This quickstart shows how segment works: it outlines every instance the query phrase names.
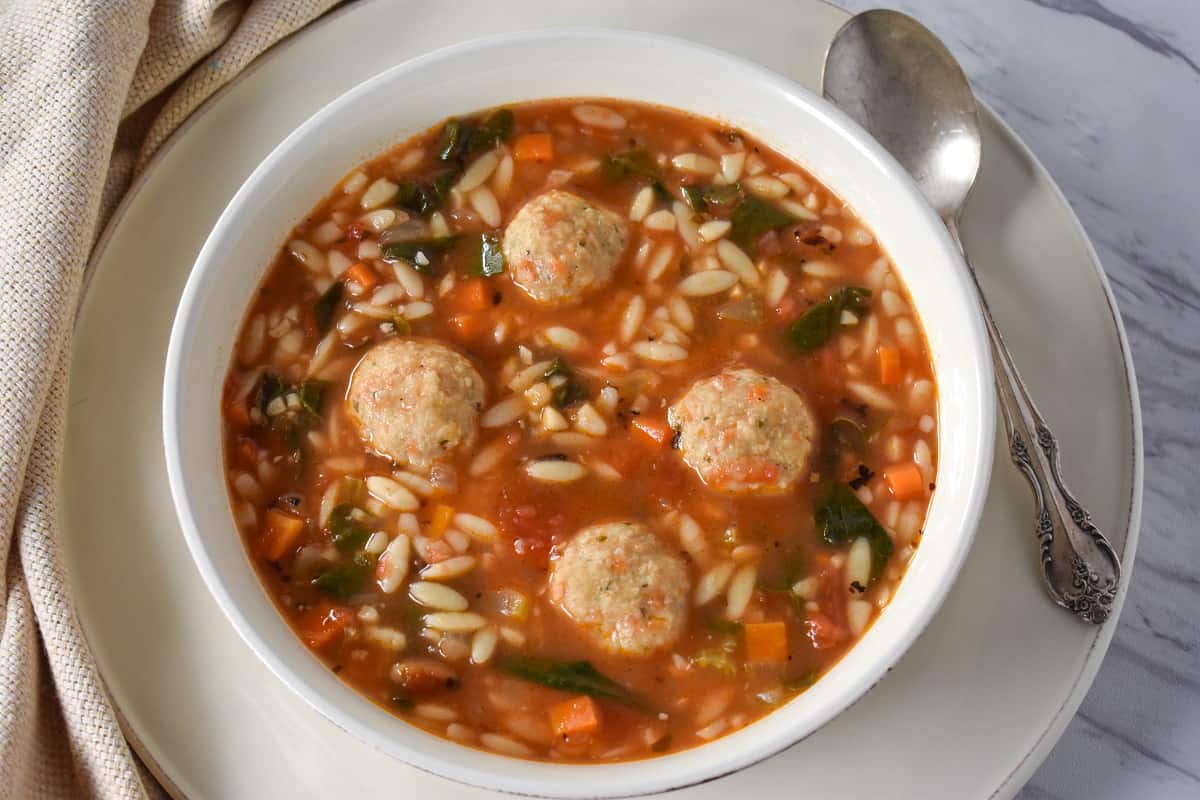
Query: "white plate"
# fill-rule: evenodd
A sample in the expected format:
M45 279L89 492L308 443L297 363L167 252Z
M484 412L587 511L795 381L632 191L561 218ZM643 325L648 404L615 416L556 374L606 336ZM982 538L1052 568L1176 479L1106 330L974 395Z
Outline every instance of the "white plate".
M396 763L334 727L274 678L235 634L200 581L175 522L165 479L159 433L163 360L172 315L192 261L215 219L249 172L296 125L345 89L406 57L461 39L496 31L564 24L594 24L674 33L725 48L814 85L827 42L845 14L813 0L613 2L583 10L549 0L471 5L469 13L432 3L357 2L278 47L199 113L168 145L125 203L100 244L79 322L73 365L63 504L64 544L86 634L136 747L181 798L485 797L488 793L459 786ZM689 797L868 797L978 798L1012 796L1054 744L1091 683L1114 627L1085 628L1047 602L1037 581L1028 491L998 446L998 462L979 537L960 579L929 630L876 690L805 742L747 771L682 793ZM1061 441L1077 491L1132 566L1141 496L1140 418L1124 336L1096 257L1062 196L1029 152L990 114L985 114L985 170L968 211L964 234L1014 352Z

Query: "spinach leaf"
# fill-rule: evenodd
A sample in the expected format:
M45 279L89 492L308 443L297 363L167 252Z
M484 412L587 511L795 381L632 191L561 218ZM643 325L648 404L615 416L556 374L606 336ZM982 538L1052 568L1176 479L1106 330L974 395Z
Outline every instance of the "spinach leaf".
M848 484L839 483L832 486L825 497L818 501L815 511L815 521L824 541L831 545L849 544L859 537L866 537L871 549L872 560L871 579L876 579L884 568L893 548L892 540Z
M286 392L286 387L279 375L271 371L263 372L259 386L256 404L263 415L267 415L267 409L272 400Z
M807 570L807 560L801 550L793 550L778 558L772 559L764 565L764 571L760 579L759 584L764 591L792 596L792 588L796 582L805 577Z
M347 600L363 588L374 567L375 558L367 553L359 552L351 560L335 566L317 576L312 582L314 587L343 601Z
M555 405L559 408L565 408L588 399L590 395L587 388L573 378L569 378L563 383L554 389L553 396Z
M812 686L816 681L819 676L815 670L810 670L800 674L798 676L784 681L782 685L785 691L794 692L802 691Z
M702 213L707 210L707 202L704 196L704 192L703 188L696 186L682 186L681 189L684 201L695 213Z
M744 250L752 254L753 245L760 235L770 230L794 223L797 219L790 214L750 194L734 210L730 218L731 224L730 238Z
M469 154L478 152L495 146L509 137L512 133L514 122L514 113L509 109L498 109L487 118L467 138L465 152Z
M445 124L439 137L438 145L437 158L444 162L453 160L459 153L467 138L464 124L456 118L450 118Z
M575 379L574 374L567 363L561 358L556 357L543 374L545 380L560 375L567 379L552 390L554 403L558 408L565 408L588 399L590 394L586 386Z
M491 277L504 273L505 263L500 234L480 234L478 239L472 244L473 254L468 265L468 273L484 277Z
M419 181L414 179L403 181L399 184L395 202L401 207L424 217L428 216L441 207L461 173L458 169L450 169L439 174L429 181Z
M319 331L323 334L328 332L335 311L342 298L344 285L339 281L332 284L320 297L314 305L314 316Z
M716 617L706 619L705 626L712 632L728 636L739 636L743 630L742 624L736 621Z
M848 449L860 455L865 454L868 437L866 427L844 416L841 416L833 420L828 429L828 438L831 442Z
M706 187L694 186L685 186L681 188L684 200L693 211L700 213L712 210L713 206L727 206L741 197L742 192L739 184L734 183L721 186L710 186Z
M642 705L628 689L597 671L588 661L560 662L530 657L515 657L503 661L498 664L501 671L520 679L552 688L612 700L635 707Z
M635 149L619 153L606 155L602 165L603 172L609 180L615 182L630 176L634 176L647 179L659 199L666 200L674 199L662 182L658 166L653 157L647 151Z
M557 375L571 376L572 373L570 369L562 358L556 357L551 363L551 365L547 368L543 374L543 378L549 379Z
M298 392L303 409L317 417L321 417L324 395L327 385L326 381L314 379L308 379L301 384Z
M459 238L455 236L449 236L429 240L397 242L382 247L382 256L385 261L393 261L402 260L408 263L420 273L433 274L435 259L454 245Z
M860 287L846 287L830 295L828 299L811 307L787 328L786 337L793 347L806 353L815 350L826 344L841 324L842 311L852 311L861 313L866 307L863 301L871 294L870 290Z
M363 515L363 511L348 503L338 504L332 511L327 524L334 545L340 552L349 553L361 549L369 537L370 531L355 517Z

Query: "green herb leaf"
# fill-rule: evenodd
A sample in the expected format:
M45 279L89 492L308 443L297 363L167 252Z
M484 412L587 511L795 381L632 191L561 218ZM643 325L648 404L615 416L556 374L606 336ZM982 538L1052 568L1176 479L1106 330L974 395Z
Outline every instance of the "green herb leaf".
M363 588L374 567L375 561L374 556L360 552L350 560L333 567L314 578L312 582L314 587L343 601L347 600Z
M411 334L412 330L412 324L408 319L396 313L391 320L393 331L397 336L406 336Z
M769 230L785 226L796 222L796 218L790 214L750 194L734 210L730 218L731 224L730 236L733 241L749 253L758 237Z
M382 256L385 261L394 261L403 260L419 272L431 275L434 271L434 264L438 256L453 246L459 237L453 236L448 236L435 239L416 241L396 242L382 247Z
M702 213L713 210L714 206L720 207L730 205L742 197L742 191L739 184L734 183L721 186L682 186L681 190L685 201L692 210L698 213Z
M789 551L781 557L772 559L764 565L764 573L760 579L759 585L764 591L791 595L793 585L805 576L807 567L807 560L803 552L797 548Z
M395 201L397 205L424 217L428 216L441 207L460 174L460 170L452 169L439 174L430 181L406 180L399 184Z
M335 507L331 512L327 525L334 545L340 552L347 553L361 549L369 537L370 531L365 526L355 519L356 513L361 514L359 509L348 503L343 503Z
M260 411L265 415L270 402L277 397L285 393L287 387L276 373L269 371L263 373L259 385L256 403Z
M500 662L499 667L502 672L523 680L552 688L612 700L636 707L642 705L628 689L597 671L588 661L560 662L530 657L515 657Z
M866 537L871 549L872 559L871 580L876 579L883 570L893 549L893 541L848 484L840 483L832 485L826 496L818 501L815 511L815 523L824 541L831 545L849 544L859 537Z
M472 245L478 252L471 257L468 271L475 276L490 277L504 273L505 263L500 235L484 233Z
M709 618L705 620L705 626L711 631L718 634L735 637L741 635L743 628L742 624L736 621L720 618Z
M559 408L565 408L588 399L590 395L587 388L573 378L569 378L553 390L554 404Z
M564 360L557 356L543 374L543 378L549 379L557 375L571 376L572 372Z
M681 189L684 201L693 211L699 214L707 211L707 202L704 195L704 188L697 186L682 186Z
M319 418L322 414L324 394L328 384L324 380L310 379L303 382L300 387L299 394L303 408Z
M783 689L789 692L797 692L802 691L812 686L816 681L819 676L815 670L810 670L794 678L785 681L782 685Z
M458 154L466 140L464 124L456 118L450 118L445 124L439 137L437 156L440 161L452 161Z
M690 659L692 665L704 668L711 669L726 675L732 675L736 673L737 668L731 654L720 648L709 648L696 652Z
M342 298L344 286L342 282L338 281L333 283L320 297L314 305L314 316L319 331L323 334L328 332L336 309Z
M740 184L736 183L732 183L721 186L715 186L706 188L703 193L703 198L707 206L729 206L741 199L743 193Z
M475 153L495 146L509 137L512 133L514 122L514 113L509 109L499 109L493 113L477 128L468 137L466 153Z
M832 293L828 299L811 307L798 319L789 325L786 336L791 345L800 351L809 352L824 346L841 325L841 315L844 310L860 313L866 309L864 301L871 294L870 290L860 287L847 287Z
M674 198L662 182L660 173L657 163L647 151L634 149L622 153L606 155L602 165L603 172L609 180L615 182L630 176L634 176L647 179L659 199L668 201Z
M631 175L658 180L660 176L657 164L652 156L644 150L630 150L622 153L611 153L605 156L602 166L605 174L610 180L615 181Z
M846 417L842 416L833 420L828 429L828 440L837 445L861 455L865 454L868 437L866 427Z

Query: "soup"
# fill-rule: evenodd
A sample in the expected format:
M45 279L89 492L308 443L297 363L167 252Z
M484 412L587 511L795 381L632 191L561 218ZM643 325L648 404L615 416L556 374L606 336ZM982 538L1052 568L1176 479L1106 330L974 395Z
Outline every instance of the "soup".
M917 317L887 257L853 211L800 167L740 131L670 109L607 100L531 102L450 120L350 172L293 232L261 284L239 333L223 399L227 475L234 515L262 581L299 637L340 678L391 712L441 737L517 757L584 762L643 758L693 747L743 727L806 691L854 645L889 601L918 542L935 479L936 395L930 360Z

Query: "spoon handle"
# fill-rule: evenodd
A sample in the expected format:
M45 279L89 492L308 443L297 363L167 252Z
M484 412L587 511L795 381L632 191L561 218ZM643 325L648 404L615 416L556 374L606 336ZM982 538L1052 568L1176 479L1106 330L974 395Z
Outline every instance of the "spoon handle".
M992 350L998 399L1004 421L1011 459L1030 483L1036 502L1036 531L1045 586L1054 602L1073 613L1084 622L1099 624L1109 618L1121 576L1121 561L1106 538L1094 525L1087 510L1077 501L1062 479L1058 442L1031 398L991 313L974 269L961 243L956 219L950 218L945 222L962 252L977 291Z

